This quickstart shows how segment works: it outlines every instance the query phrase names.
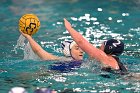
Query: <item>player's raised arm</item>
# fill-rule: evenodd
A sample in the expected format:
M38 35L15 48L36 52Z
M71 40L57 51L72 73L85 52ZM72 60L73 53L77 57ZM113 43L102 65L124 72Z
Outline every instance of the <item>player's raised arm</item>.
M75 41L83 51L84 51L90 56L94 58L104 64L110 66L115 69L119 69L119 67L117 63L114 59L110 59L110 57L108 55L107 56L105 52L97 48L91 44L79 33L73 28L72 27L70 23L65 19L64 20L64 24L67 30ZM112 63L109 61L114 61Z

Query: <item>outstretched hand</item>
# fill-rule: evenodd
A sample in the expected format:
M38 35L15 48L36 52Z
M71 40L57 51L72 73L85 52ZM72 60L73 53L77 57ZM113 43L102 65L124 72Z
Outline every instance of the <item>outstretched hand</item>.
M64 24L66 28L67 29L71 29L72 27L69 21L67 21L64 17Z
M23 33L20 29L20 33L26 38L29 37L32 37L30 35Z

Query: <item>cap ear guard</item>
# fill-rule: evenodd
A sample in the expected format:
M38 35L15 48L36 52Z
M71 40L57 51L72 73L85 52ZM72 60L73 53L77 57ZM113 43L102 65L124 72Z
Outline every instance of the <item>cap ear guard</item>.
M112 50L113 47L109 45L106 45L104 49L104 52L107 54L111 54L111 53L113 49Z
M73 42L71 41L65 41L61 43L62 51L63 52L65 56L70 57L71 56L70 49L70 44Z

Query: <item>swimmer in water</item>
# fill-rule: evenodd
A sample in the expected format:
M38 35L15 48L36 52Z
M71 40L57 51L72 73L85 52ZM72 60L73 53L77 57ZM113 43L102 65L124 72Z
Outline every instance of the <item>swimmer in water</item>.
M36 93L57 93L57 91L52 90L48 88L41 88L37 89L33 92Z
M103 64L103 68L102 69L107 71L110 72L113 70L114 70L123 74L127 72L127 70L125 66L120 62L119 57L123 52L124 50L124 44L123 42L119 40L113 39L108 40L103 43L102 44L99 50L98 48L97 48L90 43L79 33L73 28L72 27L70 23L65 19L64 18L64 23L65 27L70 34L74 40L83 51L85 52L91 57L95 59Z
M19 78L26 79L34 78L40 76L45 76L50 74L51 73L55 74L56 69L57 71L66 72L71 71L72 68L79 67L83 59L84 52L79 47L76 43L76 42L72 40L73 41L65 41L61 43L62 51L64 55L65 56L60 57L53 55L50 53L49 53L42 48L30 35L26 34L25 34L22 31L21 34L27 39L30 44L31 47L35 54L36 54L43 60L55 60L59 62L56 62L56 64L49 65L49 70L45 69L47 68L41 67L41 70L37 72L33 73L28 72L22 73L19 75ZM42 70L43 72L43 73L41 72ZM62 62L64 63L59 63ZM67 64L64 64L65 63Z
M53 55L50 53L49 53L42 48L30 35L26 34L24 34L24 33L20 31L23 36L27 39L31 46L31 47L35 54L36 54L43 60L69 60L67 61L74 60L82 60L83 58L84 53L75 42L76 41L65 41L61 44L62 46L62 50L65 56L66 57L60 57Z

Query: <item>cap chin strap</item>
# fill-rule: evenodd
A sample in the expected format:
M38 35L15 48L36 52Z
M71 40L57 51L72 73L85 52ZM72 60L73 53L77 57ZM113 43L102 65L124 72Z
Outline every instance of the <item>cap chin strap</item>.
M72 57L75 61L76 59L72 56L71 52L71 48L70 50L70 57Z
M77 43L74 41L70 44L69 51L70 49L70 55L75 61L75 59L72 55L71 51L72 47Z

